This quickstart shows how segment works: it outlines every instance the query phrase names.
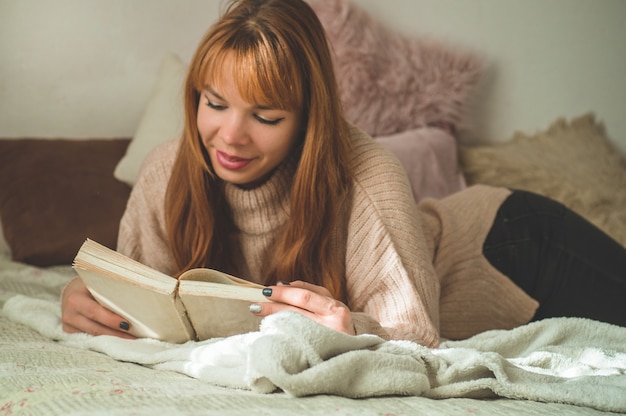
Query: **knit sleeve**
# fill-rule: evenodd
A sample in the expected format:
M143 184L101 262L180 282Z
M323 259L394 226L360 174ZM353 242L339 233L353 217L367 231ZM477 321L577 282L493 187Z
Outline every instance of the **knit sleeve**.
M349 223L346 257L346 272L348 297L357 333L372 333L387 339L408 339L430 347L439 344L438 320L439 284L432 263L434 244L424 234L419 222L417 210L406 175L398 160L368 137L355 139L355 179L352 211Z
M127 256L167 274L172 274L175 270L175 263L170 249L165 225L164 206L166 189L178 146L178 141L174 141L163 144L150 153L143 163L139 177L131 192L126 209L120 222L120 226L117 245L117 250Z

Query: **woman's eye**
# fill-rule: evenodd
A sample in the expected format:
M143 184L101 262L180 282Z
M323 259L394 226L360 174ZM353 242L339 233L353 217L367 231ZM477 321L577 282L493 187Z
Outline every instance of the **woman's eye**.
M255 115L255 117L260 123L268 125L276 125L280 123L284 118L269 119L262 117L258 115Z
M211 108L215 110L221 110L225 109L225 106L218 104L212 101L207 97L205 97L206 99L206 105Z

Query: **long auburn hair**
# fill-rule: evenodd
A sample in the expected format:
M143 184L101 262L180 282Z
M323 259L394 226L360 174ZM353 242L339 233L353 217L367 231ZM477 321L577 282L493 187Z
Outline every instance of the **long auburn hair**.
M323 27L312 9L303 0L236 0L231 3L222 17L204 36L191 61L184 88L185 122L183 136L168 186L165 204L166 223L172 251L180 273L193 267L210 267L227 271L236 269L235 255L229 252L229 236L236 232L229 207L223 193L223 183L215 173L198 131L196 119L201 92L206 86L221 79L221 62L227 54L234 57L234 76L243 99L251 103L270 103L277 108L300 112L302 121L302 138L295 151L298 163L290 195L290 216L287 224L276 237L268 270L261 272L264 284L274 284L279 280L301 280L324 286L338 299L346 301L345 282L345 251L338 250L337 235L345 234L345 215L348 208L352 174L350 158L351 145L348 125L343 117L331 56Z

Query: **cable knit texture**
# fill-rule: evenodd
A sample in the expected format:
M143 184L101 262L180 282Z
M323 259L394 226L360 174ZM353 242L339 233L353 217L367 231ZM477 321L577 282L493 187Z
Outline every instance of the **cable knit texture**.
M482 246L498 207L509 194L507 189L476 186L439 201L430 198L416 205L405 173L395 157L358 129L352 129L355 174L352 209L347 229L346 260L346 275L348 298L357 332L375 334L387 339L407 339L429 346L438 346L441 337L452 339L464 338L489 328L510 328L529 321L537 307L536 303L490 265L481 254ZM176 140L159 146L146 160L121 222L118 244L118 251L166 273L172 273L174 264L166 236L163 209L165 192L178 144ZM241 254L240 276L250 280L258 280L277 233L289 217L289 196L295 165L291 160L279 167L267 183L251 191L227 184L225 190L239 233L232 241L233 252Z

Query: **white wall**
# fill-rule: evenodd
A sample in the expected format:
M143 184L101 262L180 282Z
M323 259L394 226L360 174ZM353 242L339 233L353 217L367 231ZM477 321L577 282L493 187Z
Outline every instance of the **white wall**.
M356 0L403 32L434 35L473 48L487 57L490 67L480 92L482 96L475 111L477 137L482 141L507 140L516 129L530 133L545 128L557 117L573 117L592 110L604 122L611 138L626 152L626 1L622 0L386 0Z
M167 52L172 50L188 60L205 30L218 16L218 1L212 0L174 1L168 0L0 0L0 137L33 136L115 137L132 136L155 79L161 58Z
M188 61L202 33L219 15L222 0L0 0L0 137L36 136L43 137L119 137L133 134L164 54L172 50ZM392 26L406 33L431 35L471 48L487 57L490 65L473 112L477 136L466 140L487 142L507 140L516 129L531 132L547 127L557 117L573 117L592 110L604 122L612 139L626 152L626 31L626 0L354 0Z

